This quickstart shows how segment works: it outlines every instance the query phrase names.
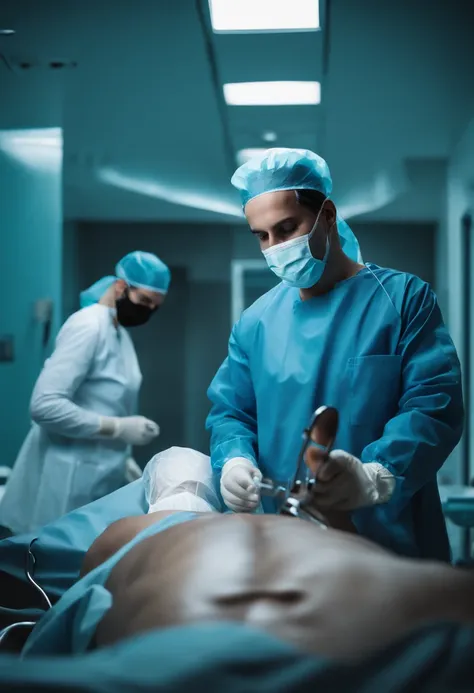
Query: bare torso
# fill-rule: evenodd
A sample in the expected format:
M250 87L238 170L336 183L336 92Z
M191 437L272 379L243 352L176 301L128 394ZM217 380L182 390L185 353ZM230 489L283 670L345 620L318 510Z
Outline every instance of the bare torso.
M332 529L324 530L304 521L272 515L204 515L195 520L177 525L141 541L122 558L112 571L106 586L113 595L113 606L99 625L96 635L96 646L104 646L147 630L175 625L217 620L240 621L287 641L306 651L343 658L368 654L422 625L441 620L474 621L474 579L467 573L439 564L402 559L359 537ZM109 528L95 543L85 561L85 572L128 541L147 525L161 518L150 515L123 520Z

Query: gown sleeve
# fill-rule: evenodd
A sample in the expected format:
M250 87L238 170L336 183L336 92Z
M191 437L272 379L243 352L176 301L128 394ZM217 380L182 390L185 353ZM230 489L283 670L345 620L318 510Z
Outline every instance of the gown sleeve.
M229 340L228 355L211 383L207 393L212 405L206 424L207 429L211 431L211 463L214 470L219 471L228 460L237 457L243 457L257 465L257 430L256 401L249 366L248 358L239 338L239 332L242 327L240 322L234 326Z
M86 312L80 311L70 317L61 329L57 338L54 352L46 362L39 376L34 389L30 405L30 411L33 421L49 432L77 439L92 439L98 436L100 425L100 418L98 414L80 407L73 402L74 394L87 376L94 358L99 336L99 324Z
M402 391L397 415L386 424L381 438L370 444L363 451L361 457L363 462L378 462L387 468L397 480L396 491L392 497L403 505L407 504L416 492L429 482L434 480L438 471L461 438L464 418L461 372L460 365L454 345L444 324L436 297L428 285L424 284L410 287L402 313L402 330L398 350L402 358Z

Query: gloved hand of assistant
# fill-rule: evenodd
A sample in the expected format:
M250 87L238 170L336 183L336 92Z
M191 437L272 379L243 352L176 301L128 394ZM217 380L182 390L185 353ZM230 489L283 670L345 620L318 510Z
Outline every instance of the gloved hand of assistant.
M311 465L316 481L312 491L316 507L321 510L332 510L349 511L388 502L392 495L396 485L396 481L392 474L382 465L376 462L364 463L354 456L342 450L336 450L331 452L325 461L321 461L315 465Z
M146 445L159 435L160 431L159 425L143 416L132 416L128 417L103 417L101 420L101 434L116 439L120 439L130 445Z
M260 470L250 461L244 458L234 458L225 463L222 470L220 485L221 494L225 504L229 509L235 512L252 512L258 507L260 500L260 495L258 484L262 477Z

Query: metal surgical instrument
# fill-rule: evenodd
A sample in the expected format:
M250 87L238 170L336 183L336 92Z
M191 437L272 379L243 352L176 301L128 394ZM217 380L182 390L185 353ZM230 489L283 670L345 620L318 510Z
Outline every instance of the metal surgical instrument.
M266 478L256 482L256 486L259 490L261 495L274 498L281 501L278 513L312 521L323 527L327 527L326 523L317 517L311 509L308 497L312 488L316 481L310 469L305 460L306 452L309 447L316 447L326 459L333 446L338 431L338 412L334 407L321 406L314 412L309 425L303 432L303 442L297 459L296 470L292 480L286 485L281 482Z

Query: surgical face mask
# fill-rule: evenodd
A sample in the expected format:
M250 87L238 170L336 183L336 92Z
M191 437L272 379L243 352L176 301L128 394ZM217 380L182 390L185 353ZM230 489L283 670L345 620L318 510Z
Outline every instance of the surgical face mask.
M317 227L324 203L310 232L310 233L279 244L262 252L270 269L288 286L299 288L309 288L317 284L321 278L327 263L330 247L329 238L326 239L326 251L322 260L316 258L311 254L310 241Z
M123 296L116 300L117 319L120 325L124 327L131 327L143 325L148 321L153 313L156 312L157 308L152 308L141 304L137 304L131 301L129 295L129 290L126 289Z

